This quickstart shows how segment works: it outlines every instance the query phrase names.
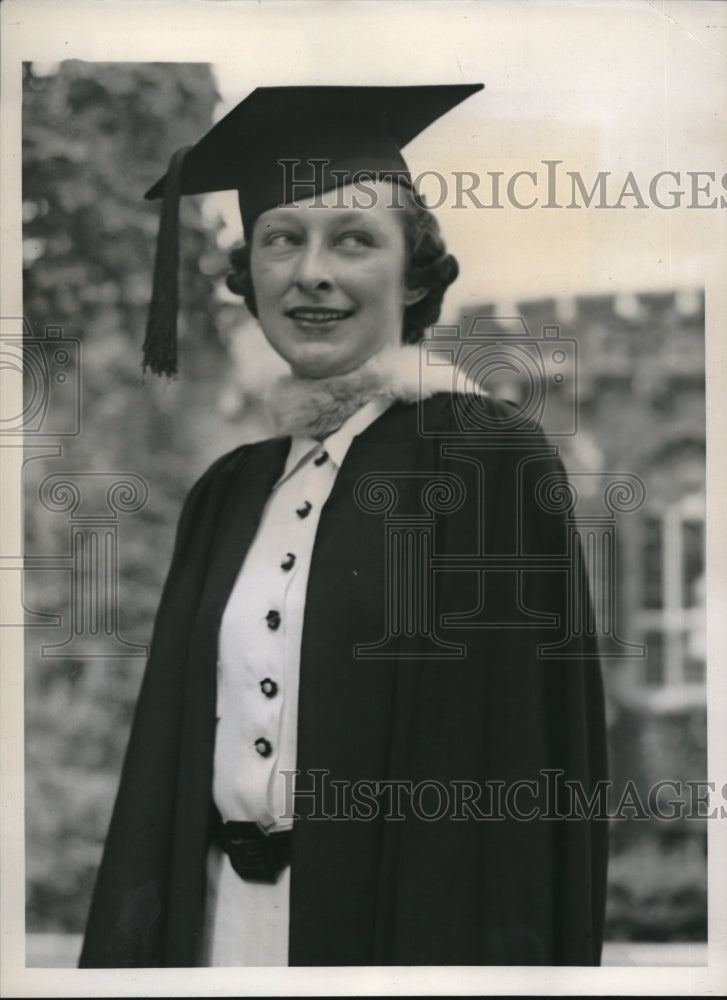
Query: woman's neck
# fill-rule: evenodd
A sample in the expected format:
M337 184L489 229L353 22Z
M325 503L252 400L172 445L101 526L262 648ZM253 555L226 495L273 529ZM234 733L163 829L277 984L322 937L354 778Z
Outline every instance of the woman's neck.
M267 402L279 435L323 437L331 433L362 406L375 397L391 402L416 403L437 393L471 393L488 394L462 372L449 365L440 366L427 364L427 355L421 353L419 345L401 346L383 350L352 371L319 379L299 378L292 374L284 376L271 387Z

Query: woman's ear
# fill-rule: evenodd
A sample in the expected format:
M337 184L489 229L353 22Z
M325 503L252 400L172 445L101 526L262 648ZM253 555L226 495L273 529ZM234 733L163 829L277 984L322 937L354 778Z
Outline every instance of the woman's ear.
M406 306L410 306L424 298L427 293L427 288L406 288L404 292L404 302Z

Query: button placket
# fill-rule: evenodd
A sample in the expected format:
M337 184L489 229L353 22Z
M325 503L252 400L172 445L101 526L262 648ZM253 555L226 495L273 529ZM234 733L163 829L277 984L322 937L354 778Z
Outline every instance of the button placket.
M304 505L300 505L296 510L297 517L291 518L285 544L281 545L282 556L279 563L279 578L283 579L283 593L286 599L289 590L298 572L301 552L307 551L307 538L313 526L312 522L306 519L313 507L310 502L306 501L307 506L306 513L301 516L300 512Z
M285 557L269 578L269 609L265 615L265 622L271 633L278 633L286 621L286 603L288 599L288 593L296 574L298 560L295 551L301 549L300 539L296 540L291 539L288 545L281 546L285 551ZM275 697L284 693L281 686L284 669L286 643L284 635L280 634L281 648L275 653L271 650L269 676L258 677L258 694L262 694L270 703L274 698L277 704L270 706L271 711L269 717L271 731L279 732L282 713L282 697ZM291 521L291 536L298 534L298 529L307 530L301 521Z
M221 804L233 818L247 818L268 824L278 822L287 807L282 790L288 787L280 771L295 769L298 690L303 607L314 538L323 508L331 491L347 441L330 441L331 454L323 444L312 441L296 443L296 454L301 456L271 495L268 508L245 565L246 579L238 604L233 606L228 627L236 642L228 641L225 663L230 676L225 745L230 749L220 770L225 780L220 786ZM275 628L268 627L267 615L272 610L281 617ZM229 734L231 718L234 728L234 741Z
M278 563L271 562L265 575L268 609L264 614L264 624L270 640L266 644L265 667L257 676L254 750L260 758L260 764L268 772L267 783L269 789L274 780L282 729L286 698L286 659L290 652L286 626L289 592L297 575L300 561L296 553L306 550L306 536L311 532L312 522L306 520L306 516L314 508L308 501L304 517L291 515L285 540L281 546L283 557Z
M289 715L297 698L297 663L300 652L297 642L300 625L299 587L293 583L306 571L320 512L320 497L328 493L325 487L333 469L327 453L321 462L322 452L302 470L288 518L282 518L279 557L271 559L264 569L264 603L262 608L265 652L256 669L254 722L249 730L254 754L259 759L255 769L260 781L266 783L268 800L271 804L278 799L279 768L294 766L294 759L290 759L290 734L296 733L296 720Z
M290 672L297 671L300 649L295 643L300 641L296 625L292 626L297 635L292 635L289 626L300 614L292 610L291 601L299 602L299 573L305 573L312 547L311 540L316 531L319 511L318 491L314 488L321 476L310 461L300 477L298 497L312 496L313 500L301 501L291 506L291 516L281 543L281 557L276 567L275 587L270 594L279 594L277 607L282 610L283 626L270 637L280 655L276 670L270 672L269 677L276 685L275 696L266 696L267 704L277 712L267 733L275 748L265 762L269 765L268 790L270 802L278 802L278 783L282 780L279 768L294 766L294 761L288 761L289 753L287 727L295 727L295 720L289 717L294 704L291 700L291 682L297 690L296 678Z

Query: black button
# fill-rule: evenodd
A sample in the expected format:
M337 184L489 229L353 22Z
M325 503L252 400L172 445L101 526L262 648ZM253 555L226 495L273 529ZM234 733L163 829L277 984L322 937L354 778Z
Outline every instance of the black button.
M256 738L254 745L258 753L265 758L269 756L272 752L272 744L266 739L262 737L257 739Z
M305 501L303 505L295 510L297 514L301 519L307 517L310 512L312 505L309 501Z
M260 682L260 686L263 693L267 698L272 698L277 694L278 686L276 682L270 678L265 678Z
M327 460L329 456L327 451L323 451L314 461L314 465L319 466L323 465Z
M277 630L281 622L281 617L278 611L274 610L270 610L266 615L266 619L268 626L271 630Z
M295 562L296 558L295 554L289 552L286 554L286 558L281 562L281 568L285 571L289 571L293 566Z

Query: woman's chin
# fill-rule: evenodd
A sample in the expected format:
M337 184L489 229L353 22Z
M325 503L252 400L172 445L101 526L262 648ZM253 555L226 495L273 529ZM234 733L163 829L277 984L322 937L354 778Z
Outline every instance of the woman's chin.
M367 358L352 357L325 348L321 350L311 350L297 357L289 359L289 364L294 375L300 378L317 379L345 374L360 366Z

